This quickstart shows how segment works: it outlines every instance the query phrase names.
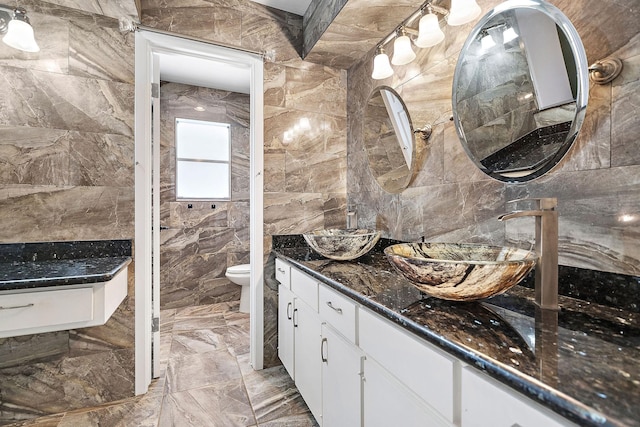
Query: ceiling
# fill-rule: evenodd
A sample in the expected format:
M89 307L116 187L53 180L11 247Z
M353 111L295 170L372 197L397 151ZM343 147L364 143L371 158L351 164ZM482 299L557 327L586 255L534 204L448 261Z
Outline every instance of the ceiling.
M211 60L183 55L176 55L165 53L159 54L160 60L160 77L162 81L166 81L241 93L250 94L250 69L247 67L242 67L235 64L227 63L220 60Z
M251 1L282 10L303 16L305 13L311 2L311 0L251 0Z

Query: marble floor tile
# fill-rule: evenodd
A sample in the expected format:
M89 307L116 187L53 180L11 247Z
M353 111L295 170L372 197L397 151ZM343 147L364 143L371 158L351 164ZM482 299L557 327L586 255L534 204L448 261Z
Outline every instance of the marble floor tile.
M161 310L160 315L160 329L161 333L170 332L172 331L176 313L176 309L164 309L166 310Z
M309 410L299 393L293 381L282 366L270 368L259 371L248 372L244 377L245 385L259 425L277 420L307 413Z
M173 327L173 332L180 331L197 330L202 329L222 327L226 326L225 320L222 314L216 313L191 317L186 316L184 317L176 317Z
M228 349L185 356L170 356L166 374L166 392L170 393L208 386L221 382L234 379L238 379L242 377L236 358L228 352Z
M241 324L232 324L226 327L227 334L225 334L224 339L228 347L230 353L237 357L244 354L250 353L248 321L246 326Z
M249 315L238 311L238 301L185 308L162 310L160 315L161 333L160 353L161 357L161 377L153 380L147 394L99 406L25 421L12 426L54 427L99 426L128 427L198 426L209 427L313 427L317 426L294 384L282 366L255 372L250 365L249 344Z
M159 421L159 427L187 426L238 427L246 427L255 425L256 421L241 378L230 381L217 383L213 386L184 391L166 395L163 402L162 411Z
M313 417L309 411L305 412L306 413L292 415L269 421L259 424L260 427L318 427L318 424Z
M208 352L227 349L227 345L225 337L228 333L228 329L226 326L209 329L203 329L184 331L176 331L171 337L171 342L170 357L189 356L189 355L206 353Z

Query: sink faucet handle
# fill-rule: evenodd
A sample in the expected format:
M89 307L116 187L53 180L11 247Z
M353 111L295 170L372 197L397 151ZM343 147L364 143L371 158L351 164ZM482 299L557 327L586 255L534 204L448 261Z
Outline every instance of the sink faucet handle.
M509 200L505 203L516 203L524 201L536 201L538 209L547 210L554 210L557 206L557 198L520 198L518 199Z

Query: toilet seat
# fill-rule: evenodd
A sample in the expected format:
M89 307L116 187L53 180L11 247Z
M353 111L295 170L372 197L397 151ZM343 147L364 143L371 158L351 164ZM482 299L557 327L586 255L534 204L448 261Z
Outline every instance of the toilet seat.
M234 274L246 274L250 273L250 264L239 264L241 265L237 265L229 267L225 270L229 273Z

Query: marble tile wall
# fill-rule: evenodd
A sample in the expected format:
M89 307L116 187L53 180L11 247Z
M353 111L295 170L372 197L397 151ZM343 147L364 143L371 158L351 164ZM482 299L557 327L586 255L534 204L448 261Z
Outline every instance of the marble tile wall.
M249 263L250 142L249 133L249 95L162 81L160 92L161 146L161 203L160 208L161 226L168 227L161 232L161 272L160 305L164 309L239 300L241 288L224 277L227 266ZM175 118L182 118L227 123L231 125L232 182L232 201L199 201L176 201L175 186ZM195 106L204 107L204 111L194 111Z
M18 2L27 9L41 49L40 53L23 53L0 43L0 73L3 77L0 93L0 216L3 222L0 235L1 243L110 239L132 239L134 230L133 115L134 74L133 69L134 35L119 33L117 18L103 15L104 9L86 9L87 2L51 2L28 0ZM107 402L132 396L134 390L134 285L132 265L129 271L129 295L105 326L12 338L0 339L0 424ZM90 3L96 5L125 6L128 1ZM114 7L112 15L120 15L121 11Z
M533 220L525 218L502 223L495 218L507 209L506 201L519 197L558 197L560 219L560 264L634 275L640 275L640 164L638 132L640 123L637 107L640 97L639 63L640 57L640 10L635 2L596 4L586 1L552 0L573 22L583 40L589 64L610 55L619 57L624 63L623 74L610 84L602 86L591 84L585 123L574 145L558 166L545 176L525 184L507 184L493 180L481 173L467 157L461 146L451 120L451 90L454 70L458 55L467 35L475 23L455 28L444 25L446 40L434 48L417 50L418 59L407 66L395 67L395 76L377 82L370 78L373 52L348 70L348 204L356 206L361 224L382 229L387 237L411 241L424 235L427 240L502 243L507 242L529 248L533 239ZM388 85L399 91L408 107L414 126L433 125L434 131L427 144L427 155L411 185L399 195L391 195L380 189L369 171L363 144L362 116L369 93L378 84ZM493 0L480 0L484 14L500 2Z
M269 53L270 61L264 65L264 245L267 254L271 247L271 236L277 234L300 233L319 228L344 227L346 222L347 147L346 142L346 96L347 88L346 71L301 60L300 55L302 44L302 17L284 12L245 0L198 0L185 5L176 5L163 0L142 0L142 24L147 26L221 43ZM270 283L265 284L265 366L277 365L277 319L275 312L277 305L277 287ZM303 118L308 120L310 128L302 132L293 132L287 140L283 133L294 130Z

